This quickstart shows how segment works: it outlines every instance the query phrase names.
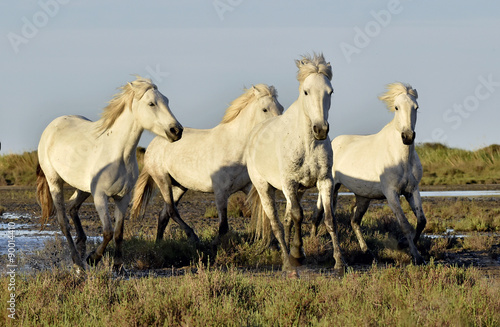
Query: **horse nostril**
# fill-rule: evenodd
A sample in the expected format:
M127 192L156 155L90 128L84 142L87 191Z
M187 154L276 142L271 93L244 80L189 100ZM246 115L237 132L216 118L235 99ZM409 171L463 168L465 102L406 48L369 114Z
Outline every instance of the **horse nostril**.
M317 125L314 125L313 127L313 131L316 135L317 134L319 133L319 129L318 129Z
M182 136L183 131L183 127L178 125L177 125L169 128L168 133L170 134L170 138L171 138L175 141L180 139Z

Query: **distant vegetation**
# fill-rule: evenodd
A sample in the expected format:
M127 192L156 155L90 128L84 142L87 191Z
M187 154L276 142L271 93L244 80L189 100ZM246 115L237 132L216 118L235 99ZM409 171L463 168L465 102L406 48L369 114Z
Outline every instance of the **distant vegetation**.
M427 143L417 146L417 151L422 162L424 170L424 174L421 185L454 185L477 184L500 184L500 145L492 145L475 151L471 151L454 148L450 148L442 144L436 143ZM0 156L0 185L34 186L36 179L36 173L37 155L35 151L19 154L10 154ZM144 155L144 148L138 148L137 152L140 169L142 167L142 162Z
M426 143L416 148L423 166L424 174L420 185L453 185L476 184L500 184L500 145L493 145L474 151L470 151L454 148L450 148L438 143Z

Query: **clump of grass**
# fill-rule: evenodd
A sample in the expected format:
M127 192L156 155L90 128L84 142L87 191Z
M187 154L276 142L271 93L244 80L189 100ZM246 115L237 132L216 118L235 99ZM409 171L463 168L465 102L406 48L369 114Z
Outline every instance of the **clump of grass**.
M469 235L463 239L462 244L464 250L481 251L488 250L492 248L492 246L496 244L496 239L491 235L482 235L476 232Z
M216 218L218 217L218 213L217 209L215 205L211 204L212 205L207 206L204 214L204 218Z
M0 185L35 185L36 179L36 168L38 160L36 150L31 152L25 152L22 154L12 154L0 156Z
M123 241L124 260L125 264L140 270L162 268L175 266L180 267L189 265L192 261L196 259L198 254L194 245L190 243L187 239L175 240L170 239L157 242L136 237L131 238ZM113 245L109 249L113 251Z
M246 197L244 193L243 192L239 192L234 194L229 198L227 212L228 216L237 218L238 217L250 217L251 215L251 211L247 205L246 204Z

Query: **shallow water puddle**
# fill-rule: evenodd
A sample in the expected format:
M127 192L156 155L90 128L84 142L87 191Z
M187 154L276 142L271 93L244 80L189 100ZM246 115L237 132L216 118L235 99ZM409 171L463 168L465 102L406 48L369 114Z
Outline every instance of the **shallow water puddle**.
M9 242L15 243L16 252L28 253L32 253L43 248L46 241L63 236L61 232L62 231L40 230L40 226L36 224L22 223L15 221L21 218L32 218L32 216L28 214L23 214L7 212L0 216L0 255L4 255L8 253L9 246ZM98 242L102 241L102 236L94 236L96 237L87 236L88 241L93 241Z

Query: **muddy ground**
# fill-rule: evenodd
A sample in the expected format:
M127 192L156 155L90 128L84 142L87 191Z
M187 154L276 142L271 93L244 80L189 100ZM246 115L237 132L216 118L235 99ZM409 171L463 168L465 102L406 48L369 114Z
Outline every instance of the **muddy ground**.
M464 250L451 250L443 254L435 263L464 266L476 266L488 277L500 282L500 234L491 233L494 238L494 243L489 249L476 251ZM0 204L5 212L9 213L13 212L19 214L19 218L9 219L6 215L0 216L0 223L7 223L12 220L17 224L34 224L34 229L39 226L40 208L37 204L33 189L24 187L2 187L0 191ZM195 192L187 192L179 206L179 211L182 218L195 230L198 235L206 229L217 230L218 222L217 218L206 218L205 214L208 206L214 207L214 198L212 194L206 194ZM128 217L125 226L125 237L137 236L153 238L156 234L156 218L162 206L161 198L157 195L149 206L144 217L139 222L131 222ZM80 217L88 236L100 236L102 231L101 224L93 205L92 199L90 197L80 210ZM306 193L302 201L305 213L304 230L309 231L311 224L310 217L316 203L316 195L314 190ZM239 232L244 232L249 221L249 217L229 217L230 228ZM500 197L474 198L470 201L478 201L486 211L500 206ZM55 263L70 262L69 253L49 253L47 259ZM455 198L423 198L424 202L442 206L458 200ZM35 269L42 265L39 261L40 257L27 255L23 260L25 266ZM353 198L349 196L341 196L339 200L339 210L346 209L352 204ZM57 221L53 220L44 228L49 231L59 231ZM168 233L174 233L178 227L175 223L171 222L164 237L168 238ZM319 269L324 272L329 270L323 266L319 268L309 263L304 269L315 271ZM350 265L355 269L365 269L371 265L366 263L358 264L354 263ZM0 259L3 268L7 260L4 254ZM382 205L383 201L373 201L372 206ZM71 195L72 189L66 189L66 199ZM174 270L183 269L182 267L173 267L170 271L175 274ZM146 272L137 272L137 274L150 274L151 270ZM166 274L159 271L153 271L153 273ZM111 203L110 208L112 213L113 207ZM243 193L238 196L243 199ZM493 189L499 189L495 185ZM463 187L460 189L472 189ZM46 262L43 266L48 266Z

